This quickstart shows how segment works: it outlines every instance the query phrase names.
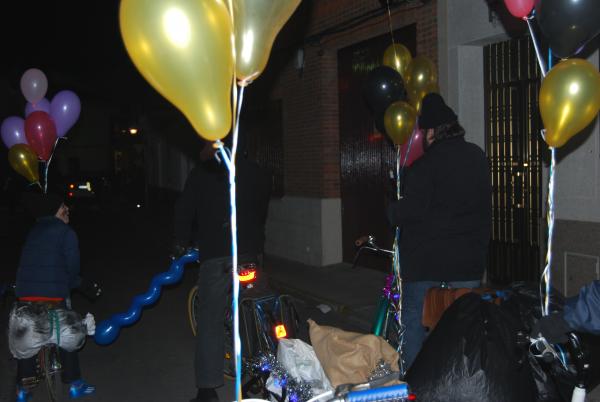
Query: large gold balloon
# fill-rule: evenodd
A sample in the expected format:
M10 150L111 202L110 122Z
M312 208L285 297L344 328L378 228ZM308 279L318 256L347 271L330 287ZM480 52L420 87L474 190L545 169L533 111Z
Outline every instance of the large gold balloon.
M35 153L27 144L16 144L9 149L8 158L9 163L14 170L32 183L39 182L38 161L37 155Z
M236 53L236 75L241 86L247 85L258 77L265 68L276 36L298 6L301 0L233 0L233 10Z
M388 135L396 145L403 145L410 137L416 124L417 114L416 110L409 104L403 101L398 101L391 104L386 110L384 116L384 124L385 130Z
M434 63L426 57L422 56L416 56L411 62L408 68L407 75L405 78L409 101L415 108L419 113L421 104L422 99L430 92L439 92L438 85L438 78L437 69Z
M231 127L232 115L230 98L234 67L232 45L233 30L230 16L224 0L122 0L120 8L120 27L125 46L132 60L145 79L166 98L183 112L199 135L210 141L221 139L227 135Z
M542 81L539 97L539 104L542 118L545 128L545 141L552 147L559 147L563 145L572 137L588 125L595 117L600 109L600 72L590 63L581 59L570 59L559 62Z
M400 44L391 44L385 51L383 57L383 65L393 68L400 73L404 80L405 78L406 80L408 68L412 60L412 56L410 52L404 45Z

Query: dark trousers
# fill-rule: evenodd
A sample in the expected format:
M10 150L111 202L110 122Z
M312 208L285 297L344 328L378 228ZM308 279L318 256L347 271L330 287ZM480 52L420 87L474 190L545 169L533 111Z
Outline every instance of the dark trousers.
M61 348L59 348L60 360L62 367L62 372L61 376L64 383L70 383L81 378L81 375L77 351L72 352L68 352ZM17 378L19 382L25 378L36 376L36 362L37 356L35 356L30 358L17 360Z
M195 361L196 388L215 388L223 385L224 353L224 336L225 312L227 307L228 293L231 286L231 257L222 257L208 260L202 263L199 270L198 284L198 296L196 300L196 317L197 327Z

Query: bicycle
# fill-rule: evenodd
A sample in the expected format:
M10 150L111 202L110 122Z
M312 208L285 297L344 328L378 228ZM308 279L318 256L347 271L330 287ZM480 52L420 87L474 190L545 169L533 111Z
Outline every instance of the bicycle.
M386 277L384 286L382 289L382 294L378 303L371 331L375 335L383 337L391 346L398 350L400 346L400 341L402 333L400 325L397 316L398 303L400 296L397 288L399 279L395 273L391 263L390 273ZM377 245L375 237L371 235L367 235L361 237L354 242L357 249L352 267L356 267L360 256L363 250L373 252L393 259L394 253L392 250L384 249Z
M66 341L70 348L77 349L82 346L86 336L88 335L87 316L85 320L77 313L65 307L70 305L69 298L64 302L65 306L48 302L26 302L26 304L15 304L15 284L4 287L1 297L6 306L12 306L10 315L12 323L13 312L25 308L37 315L47 315L48 321L47 329L31 316L27 320L23 320L24 315L16 319L17 324L16 333L20 332L26 321L31 325L35 325L36 338L33 345L11 343L11 352L14 345L20 353L24 353L22 348L36 347L40 342L44 342L35 355L35 371L33 376L20 379L23 392L27 392L37 387L41 382L45 382L48 399L52 402L57 402L64 399L64 388L62 380L63 365L60 354L61 339ZM100 296L101 290L97 284L93 283L95 297ZM69 393L74 396L73 392L77 392L70 388ZM27 399L26 395L21 395L22 399ZM85 296L94 299L90 294ZM81 319L81 325L77 324Z
M264 295L247 295L254 287L258 279L258 266L254 263L247 263L238 265L238 274L240 282L240 335L242 342L242 372L243 379L242 392L243 396L252 395L261 395L266 399L268 395L265 385L268 374L258 376L249 369L249 362L261 354L276 354L278 341L283 338L295 338L299 325L299 320L291 295L279 295L269 292ZM235 378L235 368L233 346L233 314L231 306L232 295L230 291L225 317L224 340L225 344L224 369L224 377L231 379ZM197 333L196 310L196 300L198 296L198 287L194 286L189 292L187 304L188 318L194 337Z

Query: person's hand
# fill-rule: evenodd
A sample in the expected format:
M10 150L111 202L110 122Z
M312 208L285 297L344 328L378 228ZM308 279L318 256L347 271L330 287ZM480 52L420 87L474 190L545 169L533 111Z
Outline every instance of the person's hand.
M90 313L88 312L82 322L86 329L88 337L89 336L93 336L95 333L96 325L94 316Z
M101 296L102 292L100 285L96 282L89 280L83 279L81 284L78 290L87 298L92 301L94 301Z
M530 335L534 338L544 337L550 344L563 343L568 341L567 333L572 331L564 319L562 311L561 313L552 313L539 319L533 328Z
M174 243L171 249L171 258L174 259L178 259L187 253L187 248L179 244Z

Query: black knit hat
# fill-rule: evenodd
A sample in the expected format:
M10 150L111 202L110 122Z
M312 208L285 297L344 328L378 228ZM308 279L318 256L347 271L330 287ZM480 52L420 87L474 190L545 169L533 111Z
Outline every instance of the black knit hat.
M46 216L51 216L55 215L64 201L63 198L56 194L51 193L43 194L36 192L31 192L23 194L23 202L26 209L32 216L34 218L40 218Z
M436 93L429 93L422 99L421 110L419 118L419 127L423 129L432 129L442 125L457 121L457 116L451 108L447 106L442 97Z

